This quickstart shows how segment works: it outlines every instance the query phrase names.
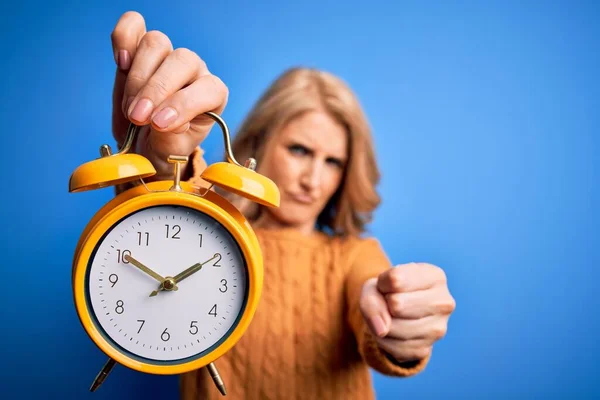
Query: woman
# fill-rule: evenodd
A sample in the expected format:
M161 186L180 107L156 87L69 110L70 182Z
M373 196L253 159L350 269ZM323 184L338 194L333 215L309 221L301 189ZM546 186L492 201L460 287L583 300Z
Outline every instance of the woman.
M391 376L411 376L422 370L429 360L433 343L444 336L455 301L448 291L443 270L429 264L407 264L393 268L377 241L360 237L379 200L375 187L379 177L368 125L356 98L342 81L328 73L307 69L292 69L276 80L250 113L235 138L233 148L236 158L256 157L259 171L272 179L281 190L281 206L277 209L267 209L232 198L250 220L260 241L265 263L265 279L262 298L250 328L233 349L216 362L232 399L287 399L297 397L312 399L369 399L374 397L368 367ZM120 143L129 121L146 126L134 148L153 162L160 178L171 175L171 168L165 161L168 154L189 154L192 160L186 169L188 181L202 186L200 174L205 165L199 145L211 128L212 121L202 116L205 111L222 112L227 100L227 90L224 84L210 73L199 57L189 50L172 48L169 39L160 32L146 32L143 18L138 13L125 13L119 21L112 36L118 70L115 84L113 117L115 137ZM221 397L206 372L202 369L181 376L181 399L215 399Z

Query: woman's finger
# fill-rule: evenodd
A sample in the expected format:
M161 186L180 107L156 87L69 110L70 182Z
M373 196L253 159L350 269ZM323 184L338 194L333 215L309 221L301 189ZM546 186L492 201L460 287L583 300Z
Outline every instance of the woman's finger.
M111 35L112 44L115 61L120 70L126 71L130 68L131 63L135 56L138 44L146 32L146 28L145 21L142 15L134 11L130 11L123 14L119 19Z
M133 102L137 94L147 83L165 59L172 51L172 45L170 40L164 33L157 31L150 31L144 35L139 44L136 55L134 59L127 77L124 89L122 106L125 114L131 119L131 114L134 106ZM147 108L147 105L141 104L139 109ZM143 122L137 121L136 117L134 122Z
M197 54L190 50L183 48L174 50L166 57L160 66L148 80L136 95L129 109L129 118L138 124L147 124L156 106L162 103L181 89L191 84L202 76L209 74L206 65Z
M403 340L407 340L424 339L431 340L432 343L437 340L441 339L446 334L447 326L447 319L444 317L435 315L419 319L400 319L396 318L392 319L391 325L387 337Z
M208 117L203 117L202 114L208 111L213 111L219 114L225 108L228 97L228 90L225 84L217 77L211 74L207 74L200 77L190 85L182 89L170 96L164 101L157 106L151 117L152 126L156 130L162 132L182 132L180 128L190 122L197 125L203 125L210 126L214 121ZM201 136L207 134L201 129L197 129L194 133ZM194 141L200 142L204 137L196 137Z
M137 47L140 41L146 32L146 27L144 19L139 13L131 11L123 14L119 19L111 35L112 48L115 61L117 65L113 87L112 104L112 124L113 134L117 142L120 146L125 138L127 128L129 121L125 116L123 96L125 84L127 79L127 74L131 66L132 61L136 54Z
M400 293L391 293L386 295L386 301L391 315L396 318L407 319L418 319L433 315L448 315L454 310L454 300L443 286L436 286L431 289Z
M408 292L428 289L441 283L445 283L446 279L444 271L440 268L434 265L425 263L408 263L391 268L378 276L377 287L381 293L395 293Z

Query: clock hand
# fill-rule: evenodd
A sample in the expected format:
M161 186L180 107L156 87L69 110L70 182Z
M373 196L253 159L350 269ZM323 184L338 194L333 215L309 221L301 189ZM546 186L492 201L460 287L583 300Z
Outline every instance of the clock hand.
M161 282L161 284L158 289L153 291L150 295L150 297L156 296L159 292L165 289L165 282L175 285L176 284L193 274L201 269L203 265L211 261L220 255L218 253L208 260L204 262L195 264L178 274L172 278L168 278Z
M158 274L134 258L130 255L125 255L123 258L139 269L152 277L158 281L163 285L165 280L162 276ZM176 286L171 289L172 290L177 290Z
M202 263L197 263L178 274L174 277L174 281L177 283L188 277L196 272L201 269L203 265L211 261L220 255L216 253L213 257L206 261Z

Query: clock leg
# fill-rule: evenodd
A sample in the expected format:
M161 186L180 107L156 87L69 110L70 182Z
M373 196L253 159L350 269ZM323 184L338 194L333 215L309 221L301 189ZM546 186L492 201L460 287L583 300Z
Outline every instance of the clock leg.
M207 364L207 368L215 384L223 396L226 396L226 390L225 385L214 363Z
M110 357L96 377L90 388L90 391L93 392L99 388L102 384L117 362L111 358Z

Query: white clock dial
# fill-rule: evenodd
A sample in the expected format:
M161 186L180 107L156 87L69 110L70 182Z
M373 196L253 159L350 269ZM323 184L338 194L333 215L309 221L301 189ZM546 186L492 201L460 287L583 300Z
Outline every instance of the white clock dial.
M186 207L169 205L150 207L129 215L114 226L99 243L93 254L87 277L88 300L98 324L107 336L125 351L146 359L165 362L200 356L207 350L229 335L240 317L247 300L247 268L240 249L229 232L211 216ZM200 269L178 282L176 291L160 291L154 297L149 295L160 287L159 280L134 265L134 261L128 262L128 255L163 278L174 277L197 263L204 263Z

